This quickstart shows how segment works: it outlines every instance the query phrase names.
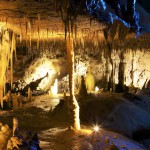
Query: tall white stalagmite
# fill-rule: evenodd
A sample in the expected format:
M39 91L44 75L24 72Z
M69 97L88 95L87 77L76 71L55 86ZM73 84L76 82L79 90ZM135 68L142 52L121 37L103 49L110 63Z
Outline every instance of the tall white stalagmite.
M79 106L75 97L74 92L74 54L73 39L69 36L66 41L67 53L68 60L69 72L69 81L70 97L70 109L72 109L71 113L72 112L70 119L71 117L71 124L75 130L80 130L80 125L79 110Z

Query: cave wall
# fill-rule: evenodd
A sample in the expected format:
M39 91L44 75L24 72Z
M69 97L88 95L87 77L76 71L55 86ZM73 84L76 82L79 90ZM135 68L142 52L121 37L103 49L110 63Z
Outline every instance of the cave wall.
M111 56L112 62L111 64L109 59L109 63L108 67L109 67L108 71L109 81L111 80L112 76L112 70L113 68L114 76L114 80L115 84L118 84L119 82L119 69L123 69L123 68L119 68L119 64L122 63L124 64L124 83L127 86L133 86L142 89L145 83L149 81L147 80L150 80L150 49L145 50L143 49L141 50L139 49L135 50L129 49L124 51L124 59L120 58L120 54L122 50L112 50ZM98 84L101 88L105 86L107 80L105 80L106 76L106 60L109 58L105 58L104 55L105 51L103 50L101 50L101 51L96 59L88 56L83 56L86 58L82 58L82 56L76 56L81 58L80 62L76 64L77 68L83 68L78 70L77 70L79 75L85 75L86 77L86 72L87 66L90 66L93 74L97 84L98 82L101 84ZM113 62L113 66L112 64Z
M137 88L142 89L150 79L150 49L146 48L140 49L135 48L134 50L129 48L125 49L112 49L110 56L112 57L110 62L110 58L106 57L106 48L97 46L93 48L92 46L88 45L84 46L79 44L75 46L75 91L78 92L81 82L81 76L86 77L87 68L90 66L93 75L95 79L96 86L100 88L108 88L106 84L109 84L109 90L115 86L119 83L119 74L122 69L124 73L122 74L123 82L124 86L133 86ZM68 91L68 67L66 56L65 48L64 44L57 42L54 45L53 41L52 43L45 47L41 46L41 50L35 50L31 52L36 53L35 59L27 65L28 59L32 54L27 57L24 63L27 67L25 67L24 79L28 83L42 77L46 74L46 70L42 75L41 71L39 75L35 69L40 68L43 59L49 65L49 70L50 68L49 74L54 69L53 75L48 79L52 81L49 82L49 88L52 86L56 78L58 79L59 92ZM123 51L123 60L121 55ZM123 64L122 66L119 64Z
M112 44L109 50L107 45L109 41L103 41L104 37L98 38L90 38L86 36L79 39L74 39L75 65L75 90L78 91L81 83L81 76L86 77L87 68L90 67L93 75L95 79L96 86L100 88L104 88L109 91L111 87L115 91L116 84L119 84L129 86L133 86L142 89L143 86L146 86L150 78L150 68L149 63L150 59L150 54L149 35L145 36L145 35L137 39L133 38L128 38L123 40L123 46L119 41L119 39L112 41L108 44ZM14 33L10 30L1 28L0 33L1 38L0 45L0 55L1 53L0 61L1 61L0 65L1 73L0 82L1 100L3 96L4 85L7 81L12 84L14 78L14 81L22 79L28 84L33 81L46 75L46 71L44 69L44 73L39 74L35 70L35 68L41 67L37 64L42 64L42 60L47 60L46 64L49 64L49 67L54 69L53 77L49 78L50 82L49 83L49 89L54 82L57 77L58 83L61 90L59 91L63 92L63 88L68 92L68 66L65 40L52 40L40 41L37 48L37 41L21 41L15 37ZM50 70L48 74L51 74ZM16 49L16 44L17 46L17 52Z

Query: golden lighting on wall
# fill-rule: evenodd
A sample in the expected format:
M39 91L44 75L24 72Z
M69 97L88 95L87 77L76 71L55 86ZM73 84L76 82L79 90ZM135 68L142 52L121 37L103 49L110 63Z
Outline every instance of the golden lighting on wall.
M36 68L36 70L34 78L38 78L36 79L41 78L45 76L46 76L40 83L39 86L40 89L44 89L47 85L47 84L51 78L53 74L54 75L55 74L55 70L52 66L50 62L46 61L44 61L44 63L40 65L40 66ZM47 74L48 72L48 76L45 75L47 75Z
M27 84L28 84L33 81L40 80L41 78L41 81L38 86L38 88L42 90L46 90L49 89L53 78L56 73L55 66L54 68L53 64L50 59L49 59L45 57L39 59L38 60L31 65L30 65L28 69L26 70L24 79Z

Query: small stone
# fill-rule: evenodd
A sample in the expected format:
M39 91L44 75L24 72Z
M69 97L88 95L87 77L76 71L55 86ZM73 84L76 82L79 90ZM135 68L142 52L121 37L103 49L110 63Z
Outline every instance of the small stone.
M100 142L100 140L96 139L94 139L94 142Z
M114 139L117 139L117 137L118 136L114 135Z
M115 145L114 144L110 145L107 149L104 150L119 150L119 148Z
M1 129L2 132L5 133L8 131L8 128L4 126L2 126Z
M110 143L109 137L106 137L105 140L106 143Z
M68 130L73 130L73 128L74 127L70 126L69 125Z
M126 146L124 145L120 146L123 148L126 148Z

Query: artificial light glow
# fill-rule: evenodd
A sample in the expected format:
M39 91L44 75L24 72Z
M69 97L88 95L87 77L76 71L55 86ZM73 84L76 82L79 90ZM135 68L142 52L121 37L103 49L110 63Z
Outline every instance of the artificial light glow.
M94 131L98 132L99 131L99 127L97 126L95 126L94 129Z
M97 93L99 90L99 89L96 85L95 90Z
M93 129L95 132L99 132L100 128L100 126L96 125L93 127Z

